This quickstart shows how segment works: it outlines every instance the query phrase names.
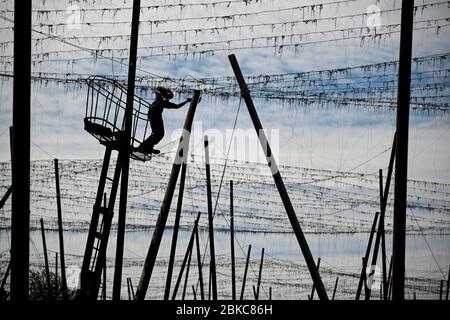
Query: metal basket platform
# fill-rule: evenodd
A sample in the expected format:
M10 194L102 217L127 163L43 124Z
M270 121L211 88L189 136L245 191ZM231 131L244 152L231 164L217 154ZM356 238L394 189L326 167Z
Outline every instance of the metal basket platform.
M120 147L120 139L124 130L125 120L124 116L126 107L127 91L125 87L117 81L100 76L92 76L86 79L88 87L85 116L84 121L84 129L97 139L101 144L109 146L118 151ZM133 115L131 137L130 154L131 158L145 162L151 159L152 154L145 154L134 151L134 147L139 146L148 136L151 132L149 125L147 116L150 103L139 97L134 96Z

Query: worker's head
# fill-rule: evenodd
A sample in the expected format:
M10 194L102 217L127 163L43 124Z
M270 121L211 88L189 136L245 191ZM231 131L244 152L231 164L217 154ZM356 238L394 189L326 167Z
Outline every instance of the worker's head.
M157 87L154 91L157 97L161 97L161 98L169 100L173 98L174 95L172 91L168 88L161 87Z

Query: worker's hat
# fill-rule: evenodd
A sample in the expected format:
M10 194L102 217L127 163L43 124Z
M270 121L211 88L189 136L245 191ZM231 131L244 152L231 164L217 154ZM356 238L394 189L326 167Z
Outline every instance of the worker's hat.
M172 99L174 96L173 92L168 88L162 87L157 87L154 91L154 92L159 94L164 98L168 100Z

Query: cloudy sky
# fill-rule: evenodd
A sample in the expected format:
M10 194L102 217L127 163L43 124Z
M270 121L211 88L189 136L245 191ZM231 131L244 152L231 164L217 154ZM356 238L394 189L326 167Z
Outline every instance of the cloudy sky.
M138 77L165 77L181 79L233 76L227 57L231 53L236 54L244 74L253 76L345 68L397 60L399 49L400 1L351 0L345 1L318 0L310 1L278 0L244 1L194 0L180 1L166 0L152 1L142 0L142 6L138 58ZM279 139L274 142L280 163L294 166L363 172L371 172L387 167L396 119L395 108L380 108L375 102L368 106L354 105L290 104L277 100L254 99L264 128L277 130ZM132 0L74 1L38 1L34 2L33 24L35 29L33 47L33 72L35 76L75 77L82 78L93 74L126 77ZM83 129L87 87L82 84L65 86L52 82L34 83L32 87L32 159L66 158L102 158L104 148ZM412 111L410 121L409 178L450 183L450 118L447 112ZM424 0L416 3L413 57L421 57L450 52L448 20L450 16L448 1ZM225 100L205 95L197 110L195 125L204 133L214 128L223 133L233 128L239 101L236 97ZM0 161L10 160L8 127L12 124L12 79L2 76L0 84ZM13 1L3 0L0 4L0 65L1 73L11 74L12 66L12 22ZM187 109L165 111L166 136L160 145L163 152L169 152L174 146L177 136L174 132L182 126ZM244 130L253 128L244 103L239 112L236 128ZM423 68L430 70L449 70L449 62L441 62L436 65L413 66L413 72ZM439 102L448 104L448 74L446 72L444 97ZM88 49L99 49L103 58L93 59ZM194 154L202 154L201 145L195 144ZM178 82L174 82L173 91L182 92ZM237 158L250 157L232 152L231 157ZM178 101L189 96L184 93L173 99ZM218 152L223 158L226 153L225 149ZM370 37L376 31L380 37ZM145 96L151 102L152 94ZM229 142L224 138L223 146Z

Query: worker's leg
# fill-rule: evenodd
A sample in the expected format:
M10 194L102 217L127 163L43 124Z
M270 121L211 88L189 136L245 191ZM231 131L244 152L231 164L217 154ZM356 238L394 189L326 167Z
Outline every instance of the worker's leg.
M155 114L150 118L150 122L152 130L152 133L149 138L148 138L138 147L138 151L140 151L146 153L151 153L153 149L154 145L155 145L161 141L164 136L164 126L161 114Z

